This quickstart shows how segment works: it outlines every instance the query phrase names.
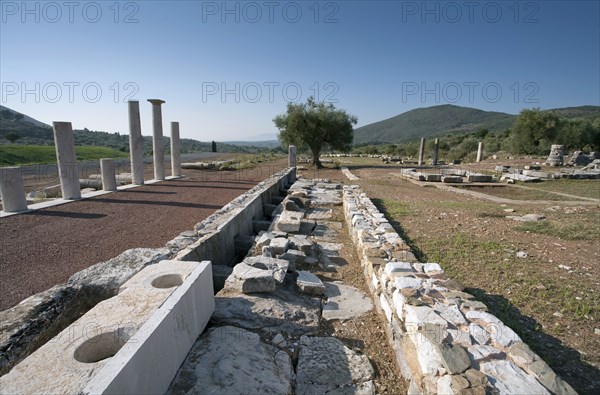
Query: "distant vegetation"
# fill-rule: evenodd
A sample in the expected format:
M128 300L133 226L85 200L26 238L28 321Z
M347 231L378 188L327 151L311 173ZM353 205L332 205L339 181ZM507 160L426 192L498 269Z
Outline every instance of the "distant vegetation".
M2 106L0 110L0 145L6 144L25 145L54 145L53 133L51 127L24 115ZM76 146L90 146L109 147L124 153L129 152L129 136L118 132L110 133L99 131L93 131L85 128L81 130L74 130L74 141ZM269 148L254 146L243 146L216 142L217 152L246 153L256 153L269 151ZM181 138L181 153L202 152L212 152L212 142L201 142L193 139ZM150 156L152 152L152 138L148 136L143 136L143 148L145 156ZM163 140L165 153L170 153L170 138L164 135Z
M567 151L580 150L589 151L600 150L600 106L583 106L544 111L537 109L523 110L519 116L513 116L511 123L507 127L497 130L504 121L497 123L496 113L492 113L491 123L485 123L475 130L454 130L441 133L417 135L401 144L366 144L357 146L354 151L358 153L417 157L421 137L428 137L426 141L426 153L432 153L434 137L440 137L440 157L449 160L457 159L470 161L475 159L479 140L484 143L484 151L489 154L501 151L511 154L548 155L551 144L564 144ZM426 123L436 111L440 113L441 125L448 120L449 111L456 115L456 106L438 106L429 108L430 111L420 113L426 115ZM476 118L480 120L484 118L480 110L475 110ZM465 118L465 124L475 124L471 118ZM364 128L368 126L357 129L355 133Z
M56 155L54 146L7 145L0 145L0 166L9 166L29 164L34 164L56 163ZM78 160L94 160L102 158L123 158L128 157L128 154L108 147L80 146L76 146L76 156Z

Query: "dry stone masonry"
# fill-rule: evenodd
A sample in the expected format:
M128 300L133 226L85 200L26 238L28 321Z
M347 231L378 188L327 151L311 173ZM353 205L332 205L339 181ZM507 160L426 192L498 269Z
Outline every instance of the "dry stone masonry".
M316 269L336 271L335 260L342 246L337 242L343 224L332 220L333 207L342 205L341 185L323 180L299 180L288 189L286 195L271 214L273 219L268 228L257 235L247 255L236 265L215 297L215 310L210 322L211 328L197 340L174 380L168 393L174 394L195 392L218 393L315 394L327 393L346 394L375 394L374 369L366 356L348 347L339 339L320 334L322 320L347 320L364 314L373 309L370 298L358 289L339 282L325 282L312 272Z
M344 210L349 230L360 257L374 297L387 320L388 337L397 355L397 361L405 378L410 381L409 393L470 394L498 393L503 394L534 393L575 394L574 390L554 373L551 368L522 341L516 333L487 311L486 306L464 291L460 284L447 277L438 263L419 263L405 242L394 230L368 197L356 186L344 186Z

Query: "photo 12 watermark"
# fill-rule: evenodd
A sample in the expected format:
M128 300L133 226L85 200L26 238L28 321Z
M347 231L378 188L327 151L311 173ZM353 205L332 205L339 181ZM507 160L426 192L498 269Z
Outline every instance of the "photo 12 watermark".
M339 22L339 15L340 7L338 2L306 1L286 1L282 2L278 1L265 1L261 2L249 1L222 1L218 2L208 1L203 1L201 5L201 17L202 23L216 22L225 23L298 23L304 20L310 21L314 23L330 24Z
M0 8L2 23L72 23L97 23L101 21L110 21L114 23L139 23L140 2L124 1L110 1L90 2L68 1L1 1Z
M11 1L2 1L1 5L2 23L16 22L23 23L58 23L62 22L73 23L81 22L86 23L97 23L103 20L107 20L117 23L139 23L138 17L140 9L139 3L130 1L124 2L89 2L67 1L62 2L46 1L23 1L19 2Z
M135 96L139 91L139 87L137 83L133 82L112 82L108 84L103 84L91 81L84 82L66 81L57 82L57 81L44 82L34 81L9 81L1 83L1 102L5 104L13 101L17 101L23 103L33 102L38 103L56 103L63 102L73 103L78 102L97 103L104 98L110 100L115 103L125 103L131 100L135 100Z
M407 23L411 22L430 23L498 23L503 21L527 24L538 23L540 7L538 2L528 1L436 1L402 1L401 6L401 23Z
M474 103L480 101L484 101L490 103L497 103L507 98L515 103L535 104L539 102L537 95L540 89L538 84L530 81L522 82L517 81L506 84L492 81L480 82L475 81L449 82L424 82L408 81L401 84L401 92L402 102L406 103L410 101L422 103L454 103L463 102Z
M291 102L295 103L303 101L312 96L318 102L330 103L334 104L339 102L336 96L339 91L339 87L337 83L331 81L322 83L318 82L303 85L297 82L277 82L273 81L261 82L219 82L212 81L208 82L202 82L202 102L207 103L213 101L224 103L255 103L264 102L273 103L280 100L287 103Z

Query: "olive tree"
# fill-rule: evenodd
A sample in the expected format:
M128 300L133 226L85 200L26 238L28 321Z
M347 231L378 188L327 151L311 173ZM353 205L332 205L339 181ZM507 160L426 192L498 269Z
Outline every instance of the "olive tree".
M316 103L311 96L306 103L288 103L286 113L276 116L273 121L279 130L278 139L283 145L295 145L302 150L310 150L313 160L313 164L320 168L323 167L319 159L322 150L327 147L344 152L351 149L353 138L353 127L358 121L357 117L348 113L344 110L335 108L334 104Z

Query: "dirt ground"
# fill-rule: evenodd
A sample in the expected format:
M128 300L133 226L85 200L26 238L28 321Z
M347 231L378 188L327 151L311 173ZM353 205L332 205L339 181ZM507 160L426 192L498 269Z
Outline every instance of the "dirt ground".
M0 311L9 308L27 297L64 282L73 274L96 263L110 259L131 248L142 247L156 248L164 245L183 231L190 230L198 223L284 166L286 161L279 161L251 169L229 172L183 170L186 178L120 191L110 194L0 219Z
M513 205L500 203L439 189L433 186L423 187L391 174L401 170L396 166L368 165L359 160L360 164L344 163L361 181L347 182L359 184L395 227L397 231L407 239L419 259L424 262L439 262L450 276L460 281L495 314L514 330L562 377L581 393L598 393L600 389L600 220L600 204L588 201L565 204L575 199L554 195L551 202ZM530 213L543 214L547 219L542 223L526 224L506 218L507 215L522 215ZM600 196L600 181L587 181L585 196ZM549 188L545 186L529 196L546 196ZM503 190L502 196L511 197L510 190ZM525 252L526 258L517 257L517 252ZM513 195L522 198L523 193ZM348 163L355 158L347 158ZM535 188L535 184L526 185Z

